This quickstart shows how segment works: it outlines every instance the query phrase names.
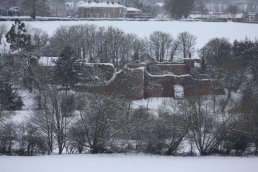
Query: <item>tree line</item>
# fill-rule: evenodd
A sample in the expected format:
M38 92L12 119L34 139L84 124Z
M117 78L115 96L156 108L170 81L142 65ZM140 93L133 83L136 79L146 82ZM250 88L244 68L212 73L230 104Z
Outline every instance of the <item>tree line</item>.
M54 34L49 40L49 45L45 47L42 51L50 56L58 56L62 53L63 47L71 47L76 58L84 59L90 62L113 63L119 69L129 62L139 60L144 61L148 56L149 60L160 62L169 61L171 62L181 58L189 58L189 56L194 55L195 51L196 37L188 32L183 32L174 38L170 34L158 31L154 32L147 38L141 38L134 34L129 34L125 33L120 29L112 27L98 27L94 25L79 25L75 26L62 26L56 30Z

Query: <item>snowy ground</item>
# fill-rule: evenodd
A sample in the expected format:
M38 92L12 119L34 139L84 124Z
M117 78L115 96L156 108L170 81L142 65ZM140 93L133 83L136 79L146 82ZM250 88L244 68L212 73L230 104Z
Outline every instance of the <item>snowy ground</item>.
M223 157L170 157L135 155L60 155L62 156L55 155L51 156L22 157L8 156L0 156L0 166L2 172L65 172L208 172L257 172L258 166L258 158L251 157L251 158Z
M147 109L156 116L158 116L158 112L161 105L165 102L175 101L177 101L172 98L165 98L167 97L162 98L158 97L154 97L154 98L143 99L139 100L134 100L132 103L132 108L135 109L142 107Z
M253 39L258 38L258 24L237 23L229 22L202 22L198 21L194 22L172 21L29 21L24 23L31 25L33 27L41 28L49 33L49 35L52 35L56 29L62 25L69 25L90 24L94 24L100 26L112 26L117 27L121 29L127 33L134 33L141 37L148 37L152 32L157 31L162 31L170 33L175 37L181 32L187 31L197 36L197 44L196 48L200 49L205 44L212 38L219 37L223 37L228 38L231 42L237 39L239 40L244 39L247 37ZM6 23L10 28L13 22L11 21L0 22L1 23Z

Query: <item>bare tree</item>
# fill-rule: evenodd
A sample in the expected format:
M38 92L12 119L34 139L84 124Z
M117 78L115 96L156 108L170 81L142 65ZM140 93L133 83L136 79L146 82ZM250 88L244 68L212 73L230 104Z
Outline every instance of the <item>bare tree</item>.
M236 15L239 11L238 7L235 5L229 5L226 10L227 13L228 11L231 15L233 20L235 20L236 16Z
M3 125L3 123L1 124L0 122L0 152L4 154L8 154L10 155L12 153L14 144L15 144L17 137L16 129L16 125L12 122L5 122Z
M171 50L170 57L170 61L172 62L173 61L175 56L177 56L179 47L179 43L177 40L173 42L170 49L171 49L170 52Z
M51 113L53 113L54 125L54 129L55 137L57 141L59 152L59 154L62 154L63 149L65 148L65 144L67 139L67 135L68 129L70 122L71 119L70 118L73 112L72 103L67 94L65 91L59 91L57 87L58 86L52 86L49 91L49 95L50 103L49 102Z
M169 49L173 40L171 36L167 33L159 32L161 31L156 31L150 35L150 50L155 56L157 61L162 62L167 59L168 59Z
M50 101L47 90L40 90L35 100L35 104L37 108L35 109L33 114L29 120L28 123L30 123L31 126L34 126L43 134L47 141L48 150L47 148L48 154L50 154L53 152L54 138L54 117L51 110L49 105Z
M111 27L106 28L102 27L97 27L93 25L81 25L77 26L65 27L60 27L55 33L50 42L52 46L52 52L60 54L62 47L67 46L72 47L75 52L76 56L86 60L90 62L109 62L118 63L118 57L122 56L121 48L123 44L125 33L119 29Z
M75 56L85 60L85 61L89 62L114 63L115 67L120 68L124 67L124 64L136 59L143 54L147 52L147 47L146 41L141 39L134 35L130 34L126 34L121 30L117 28L111 27L98 27L94 25L81 25L77 26L73 26L67 27L68 26L63 26L57 29L54 35L50 40L49 48L52 55L58 56L63 48L64 47L68 46L72 47L73 51L75 52ZM166 43L166 39L171 39L164 36L163 39L163 49L161 55L164 54L167 56L170 47Z
M73 35L71 34L69 32L69 27L67 26L61 26L56 30L54 34L50 39L50 44L49 48L52 55L57 56L60 54L63 49L63 47L74 45L73 47L79 55L78 49L82 48L80 47L76 47L80 41L78 38L77 43L77 44L74 43L70 37ZM74 36L78 34L74 33ZM79 31L79 28L78 29Z
M51 153L53 151L53 147L54 139L56 139L59 152L59 154L62 154L64 148L67 140L67 136L69 125L71 120L71 116L73 116L74 107L74 103L73 96L65 91L61 90L56 85L52 85L45 88L46 89L41 89L39 93L37 103L40 108L34 111L34 113L29 122L32 126L36 126L39 130L45 137L47 141L48 149L48 153Z
M111 139L113 139L116 135L120 133L125 126L122 125L119 120L123 115L123 109L120 102L113 98L107 97L97 94L93 95L90 95L81 99L80 100L81 104L80 106L79 119L76 124L81 130L84 139L77 140L77 142L89 148L91 153L102 153L108 151L107 146L111 144ZM87 141L84 143L82 143L83 140Z
M194 2L195 6L195 10L200 11L202 15L203 18L203 15L207 13L208 11L205 6L205 1L207 0L197 0Z
M32 46L36 49L40 49L40 48L45 46L47 44L48 40L48 34L44 31L41 29L35 28L33 28L29 30L29 34L31 35L31 46Z
M44 0L21 0L20 5L21 3L21 7L23 14L28 15L30 15L35 21L36 17L37 16L49 16L49 12L48 1Z
M187 108L186 107L186 103L183 101L179 101L175 100L171 102L164 102L164 103L160 108L160 119L158 120L162 121L162 125L166 128L166 137L164 141L163 142L165 146L167 149L166 154L169 155L175 154L176 152L179 148L179 146L184 139L188 132L189 126L189 113Z
M132 53L133 55L133 60L139 60L139 57L145 53L147 51L146 40L138 38L135 34L133 37L132 35L133 39L132 42L133 46L132 47L133 51L132 49L133 53Z
M20 147L19 152L20 155L26 155L31 156L35 154L39 154L40 153L44 155L47 150L47 147L45 138L42 134L39 128L36 128L38 127L30 124L32 123L25 121L23 125L21 123L18 128L19 130L23 130L19 132L20 141L19 144Z
M226 97L221 102L221 111L224 112L226 107L231 99L232 93L238 91L243 83L244 75L244 68L242 62L238 59L234 57L233 56L232 49L232 45L229 41L224 38L218 39L220 38L217 38L210 40L201 50L200 56L205 60L206 71L210 74L210 76L220 81L222 87L226 89Z
M167 100L169 101L164 101L160 108L159 109L159 117L153 119L151 127L147 130L145 130L148 138L148 146L147 150L151 152L152 153L156 153L170 155L175 155L178 151L180 149L180 145L185 138L188 132L189 124L189 116L187 110L183 101L178 102L177 100Z
M192 58L190 57L194 54L194 50L196 43L196 37L188 32L183 32L179 34L177 38L179 49L179 51L182 57L185 58Z
M200 155L208 155L213 153L219 150L219 145L222 143L223 139L227 137L230 132L231 128L231 124L233 117L229 114L222 114L217 103L216 110L213 109L214 103L214 99L210 96L197 96L188 101L189 110L191 117L190 135L192 136L196 146L199 151Z
M132 140L136 143L135 144L134 150L138 152L146 151L149 152L153 152L147 147L146 146L149 141L153 139L153 138L149 136L153 128L155 122L154 121L154 116L144 107L140 107L136 109L129 114L128 113L128 118L127 120L129 125L127 130L125 134L127 133L128 134L127 137L128 140Z

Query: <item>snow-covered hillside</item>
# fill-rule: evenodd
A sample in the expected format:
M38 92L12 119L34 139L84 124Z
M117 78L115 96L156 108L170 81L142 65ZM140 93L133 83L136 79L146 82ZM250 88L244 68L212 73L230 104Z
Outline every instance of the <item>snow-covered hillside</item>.
M117 27L121 29L127 33L132 33L136 34L141 37L148 37L152 32L157 31L163 31L172 34L175 38L180 32L187 31L193 34L197 37L197 44L196 48L201 48L205 44L212 38L219 37L223 37L227 38L231 41L244 39L247 37L253 39L258 38L258 24L235 23L231 22L194 22L172 21L112 21L43 21L29 21L25 23L33 27L40 28L48 32L51 36L57 28L63 25L67 25L72 26L70 25L89 24L94 24L100 26L112 26ZM7 24L9 28L13 22L9 21L5 24Z
M257 172L258 166L258 158L246 158L224 157L167 157L155 156L133 155L63 155L57 156L47 156L25 157L3 156L0 157L0 166L2 172L65 172L208 172Z

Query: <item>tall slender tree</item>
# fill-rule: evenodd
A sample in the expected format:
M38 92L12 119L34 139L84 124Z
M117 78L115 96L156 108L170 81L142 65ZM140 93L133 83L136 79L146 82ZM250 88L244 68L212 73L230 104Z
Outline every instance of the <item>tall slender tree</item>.
M24 23L17 19L16 19L14 24L13 24L11 28L6 35L6 38L7 42L11 44L10 48L14 50L26 48L30 45L30 35L28 34Z
M183 17L188 17L188 16L193 8L194 4L194 0L166 0L165 3L165 8L171 16L172 17L178 19L182 18Z
M31 16L31 19L32 17L35 21L37 15L44 16L48 16L49 14L49 10L48 1L46 0L21 0L21 8L24 13Z
M183 58L191 58L191 57L193 54L195 50L196 41L196 37L188 32L183 32L179 34L177 38L178 46L179 53L180 53Z
M55 70L55 76L57 81L65 87L65 90L68 90L70 86L72 86L76 81L75 63L76 59L74 56L74 53L70 46L66 46L68 47L65 47L60 55L60 58L54 63L56 63Z

